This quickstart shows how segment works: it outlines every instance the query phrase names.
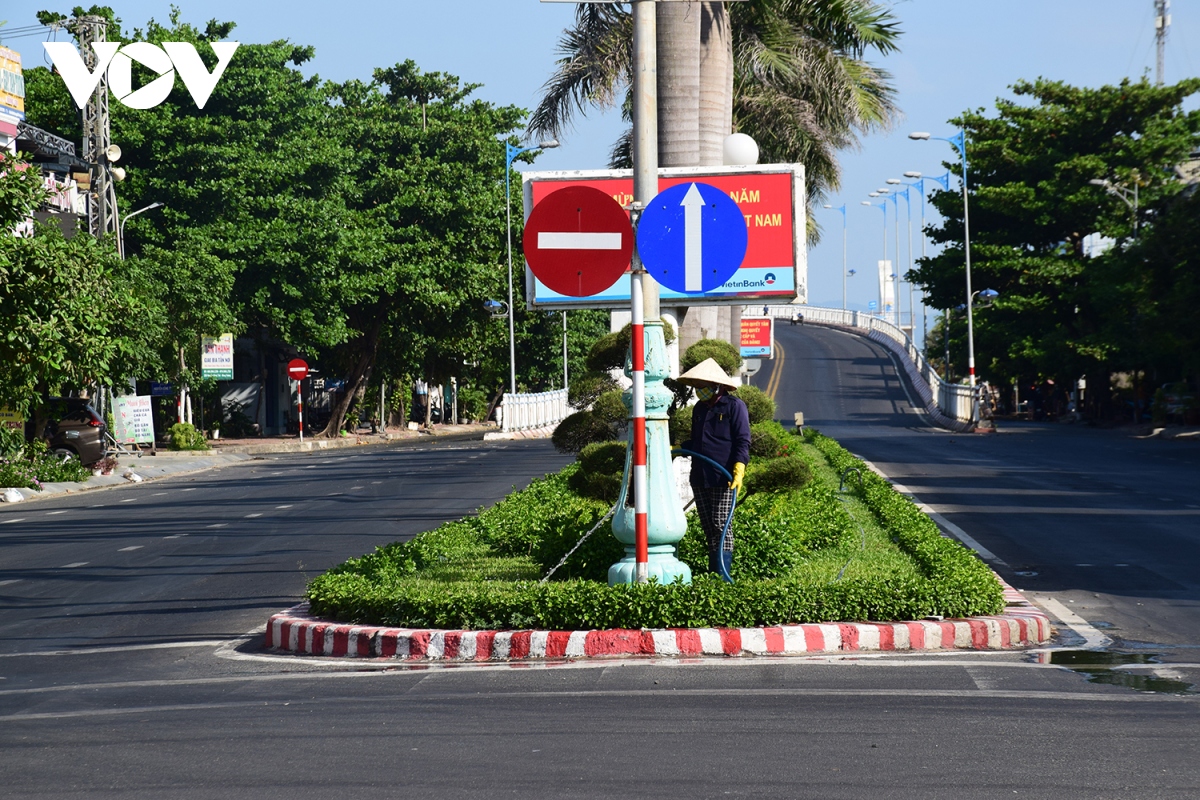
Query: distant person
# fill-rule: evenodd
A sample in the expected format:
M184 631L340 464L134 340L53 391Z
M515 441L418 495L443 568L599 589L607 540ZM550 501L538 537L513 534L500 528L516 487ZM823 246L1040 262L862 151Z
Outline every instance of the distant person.
M682 447L710 458L723 466L733 478L728 478L718 469L698 458L692 460L690 480L702 529L705 535L711 571L720 573L722 564L727 573L731 567L734 545L732 529L722 545L722 535L733 505L734 492L741 489L746 465L749 459L750 429L747 407L741 399L730 395L740 384L728 376L714 359L708 358L679 377L680 383L694 387L699 402L693 407L691 437Z
M429 393L428 384L422 380L418 380L414 382L413 398L412 421L417 422L423 425L426 421L427 412L429 405Z

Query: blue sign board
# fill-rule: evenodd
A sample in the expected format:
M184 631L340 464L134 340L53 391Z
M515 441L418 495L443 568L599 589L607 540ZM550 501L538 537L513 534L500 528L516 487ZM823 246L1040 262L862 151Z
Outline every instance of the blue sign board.
M872 300L868 302L868 308L870 311L874 311L878 309L878 304L876 300Z
M167 396L174 394L173 388L171 383L155 382L150 383L151 391L150 393L152 397Z
M742 211L726 192L704 183L690 182L676 185L661 192L648 204L638 224L637 241L638 253L650 276L666 288L683 293L707 292L722 287L737 271L745 257L748 240L746 221Z

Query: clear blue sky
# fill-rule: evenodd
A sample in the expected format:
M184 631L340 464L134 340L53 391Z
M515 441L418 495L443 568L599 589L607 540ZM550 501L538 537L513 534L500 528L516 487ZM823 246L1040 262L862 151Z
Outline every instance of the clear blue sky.
M1042 77L1090 86L1117 82L1125 76L1139 77L1154 66L1153 0L913 0L893 6L902 26L901 52L881 61L893 74L904 116L894 131L865 138L860 151L843 154L843 189L831 201L849 208L849 265L860 273L850 281L850 304L861 309L877 294L872 277L881 249L881 212L860 205L867 193L907 170L941 175L941 161L950 157L948 145L907 140L910 129L950 134L946 120L967 108L991 107L1015 80ZM212 17L238 23L233 39L252 43L282 38L316 47L316 60L306 68L330 79L369 78L372 68L412 58L424 69L446 71L485 86L478 92L484 99L531 108L552 67L558 35L572 18L573 6L524 0L402 0L388 3L236 2L229 0L178 0L185 20L201 25ZM601 168L621 126L617 113L584 117L559 150L547 152L538 162L538 169ZM841 216L835 211L820 211L826 240L809 252L810 302L823 305L841 306ZM1200 74L1200 0L1175 0L1166 61L1167 81ZM10 29L36 23L34 13L43 7L68 12L72 4L50 0L5 0L0 15ZM112 5L128 28L153 18L166 19L170 3L147 0L115 0ZM3 43L22 52L26 66L44 63L39 37L2 39Z

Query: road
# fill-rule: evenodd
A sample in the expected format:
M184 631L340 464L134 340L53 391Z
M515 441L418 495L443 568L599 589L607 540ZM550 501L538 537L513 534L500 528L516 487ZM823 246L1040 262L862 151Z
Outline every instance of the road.
M613 797L619 795L666 797L748 796L833 798L1104 797L1195 797L1200 786L1200 704L1182 692L1192 668L1176 662L1174 683L1161 664L1134 664L1119 670L1045 663L1048 658L1009 653L580 663L416 669L392 662L328 660L265 654L257 634L269 613L297 601L307 577L345 558L468 512L566 461L544 442L466 444L421 451L379 448L314 456L277 457L178 479L0 509L0 649L0 796L18 798ZM902 389L872 349L820 352L831 333L781 331L788 354L776 390L782 407L803 407L823 428L857 436L850 446L890 470L910 462L897 453L921 436L961 459L998 458L972 448L997 446L928 432L905 407ZM943 509L1010 563L1019 563L1002 536L974 526L972 514ZM911 475L932 483L934 468L913 458ZM809 370L823 370L837 382L817 383Z

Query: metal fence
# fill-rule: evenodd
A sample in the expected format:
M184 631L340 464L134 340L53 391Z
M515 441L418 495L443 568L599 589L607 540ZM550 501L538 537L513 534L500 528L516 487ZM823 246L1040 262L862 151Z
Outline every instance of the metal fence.
M897 355L927 411L939 424L958 429L969 427L977 420L975 394L970 386L950 383L942 380L907 334L893 323L864 312L808 306L788 305L784 306L768 306L769 316L790 320L795 313L802 314L805 323L852 329L883 345Z
M560 422L573 411L568 402L566 389L547 392L524 394L505 393L500 405L501 413L501 428L505 433L546 427Z

